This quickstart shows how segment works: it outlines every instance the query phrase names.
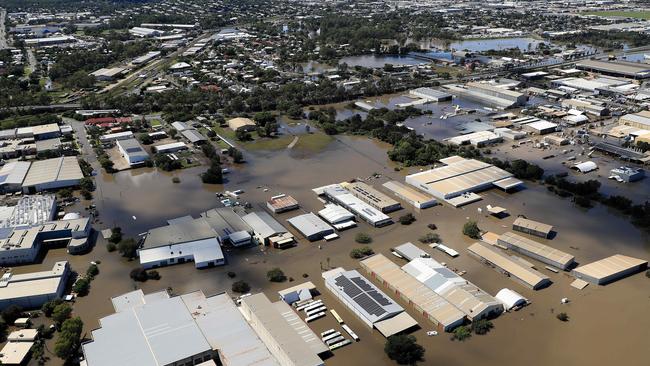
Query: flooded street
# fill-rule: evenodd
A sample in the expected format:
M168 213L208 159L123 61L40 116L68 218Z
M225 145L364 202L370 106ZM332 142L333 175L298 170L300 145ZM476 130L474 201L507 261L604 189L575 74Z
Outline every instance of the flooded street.
M461 234L462 224L469 218L477 220L481 229L503 234L518 214L556 226L557 236L549 244L576 256L578 262L585 263L617 253L648 259L650 255L650 239L625 219L601 207L584 211L546 191L545 187L527 183L528 188L513 194L492 190L482 193L484 200L460 209L444 206L418 211L409 206L391 215L394 219L410 211L418 220L407 228L397 223L377 230L361 222L359 227L341 233L341 238L335 241L311 243L301 239L297 247L281 250L263 247L226 251L227 265L198 271L189 263L159 269L162 279L135 284L129 277L129 271L139 265L106 250L106 242L100 238L91 253L78 256L68 256L63 249L50 250L43 263L15 268L17 273L40 270L66 258L74 270L84 273L90 261L101 261L100 271L88 296L77 299L73 312L84 320L86 336L99 325L98 319L113 312L109 298L140 287L146 292L170 288L178 294L200 289L209 295L229 290L233 281L244 280L250 284L253 292L263 291L272 299L277 299L277 291L307 280L314 281L328 307L335 309L360 337L361 341L334 352L334 356L325 362L329 365L388 365L393 363L383 353L384 337L368 328L326 290L320 274L327 266L359 269L359 262L348 257L350 250L358 246L353 239L357 232L367 232L373 239L372 248L378 253L389 254L389 248L408 241L416 243L418 238L429 231L425 225L434 222L444 243L462 254L455 259L418 244L440 262L447 262L450 267L467 271L466 278L493 295L504 287L511 288L530 299L532 304L518 312L504 314L493 321L495 327L487 336L474 336L466 342L451 342L447 333L431 338L425 333L434 327L400 299L401 304L423 327L414 333L426 350L426 364L459 365L479 364L576 365L606 365L624 361L626 365L642 366L650 355L646 337L650 326L648 280L642 273L604 287L591 285L581 292L569 286L572 278L565 273L556 274L539 268L554 281L549 288L535 292L524 287L469 257L465 249L474 242ZM289 150L244 152L247 163L233 170L225 187L203 185L197 175L204 170L204 166L168 174L148 168L97 176L96 203L101 214L98 229L119 225L130 236L164 224L167 219L200 212L218 205L214 192L226 189L244 189L241 200L261 210L270 196L281 193L290 194L300 202L301 210L277 215L278 220L288 227L285 220L302 212L317 212L323 206L311 189L323 185L379 173L382 177L368 182L378 187L388 179L403 180L403 175L417 170L395 172L386 155L388 145L362 137L338 136L324 151L313 153ZM503 206L511 216L501 220L479 214L476 209L488 204ZM294 283L272 284L265 279L265 272L279 266ZM334 319L328 316L309 325L318 333L336 326ZM565 323L555 319L555 312L567 312L571 320ZM572 300L568 305L559 304L563 296ZM173 184L171 176L180 176L181 184ZM237 273L234 280L225 275L228 270ZM62 364L52 356L51 365ZM389 255L391 260L401 260Z

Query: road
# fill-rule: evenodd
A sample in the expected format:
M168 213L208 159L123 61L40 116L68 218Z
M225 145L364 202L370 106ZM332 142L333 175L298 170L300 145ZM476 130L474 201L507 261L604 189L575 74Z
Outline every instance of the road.
M6 11L4 8L0 8L0 50L8 47L7 40L6 41L5 25Z

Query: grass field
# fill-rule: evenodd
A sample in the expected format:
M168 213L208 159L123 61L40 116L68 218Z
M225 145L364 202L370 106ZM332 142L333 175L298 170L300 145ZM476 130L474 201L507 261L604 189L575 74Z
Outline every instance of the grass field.
M214 127L214 131L234 143L241 146L247 150L253 151L262 150L279 150L287 148L289 144L293 141L294 135L284 135L273 138L259 137L256 132L251 132L252 141L237 141L234 131L226 128ZM308 134L299 135L299 139L293 149L314 152L324 149L334 138L320 132Z
M607 17L611 16L622 17L642 19L646 20L650 20L650 11L597 11L593 12L587 12L582 15L593 15Z

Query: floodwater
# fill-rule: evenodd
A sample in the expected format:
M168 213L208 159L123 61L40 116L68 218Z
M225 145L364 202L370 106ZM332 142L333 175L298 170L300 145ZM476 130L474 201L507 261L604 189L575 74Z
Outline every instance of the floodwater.
M339 64L345 63L351 67L360 66L368 68L381 68L388 64L399 66L408 66L419 65L428 63L428 61L409 56L391 55L363 55L359 56L352 56L344 57L339 60Z
M434 327L401 300L397 300L423 328L413 333L426 350L426 364L457 365L527 364L531 366L564 365L606 365L624 362L631 366L645 366L650 355L647 340L650 319L648 315L648 278L639 274L604 287L590 285L582 292L570 287L571 278L565 273L555 274L544 270L542 265L535 263L555 282L549 287L535 293L469 257L465 249L474 242L461 234L462 224L469 218L476 220L482 229L501 233L507 231L518 214L554 225L558 235L548 244L575 255L579 263L586 263L616 253L650 259L650 242L646 233L642 233L625 219L599 206L586 212L540 187L529 182L528 188L513 194L492 190L483 193L484 200L461 209L439 206L421 211L407 207L390 215L396 218L408 212L413 213L418 220L408 228L397 224L377 229L362 223L356 228L341 233L337 241L311 243L301 240L297 247L281 250L260 247L226 251L228 265L199 271L190 263L160 269L161 280L135 284L127 275L138 263L125 261L116 253L108 253L101 238L90 254L69 257L63 249L50 250L43 263L16 268L17 273L49 268L56 260L67 259L75 270L83 273L91 260L100 260L100 273L94 282L89 296L77 300L73 313L84 319L86 336L99 325L98 319L113 312L109 298L140 287L147 293L171 287L176 294L202 289L207 295L227 291L236 279L250 282L253 292L263 291L272 299L277 299L277 291L308 279L314 282L327 306L335 309L362 340L338 350L325 362L329 365L393 365L382 351L385 340L379 333L368 328L326 290L320 275L323 268L341 266L347 269L359 268L358 262L349 257L350 249L359 246L352 241L357 232L368 232L373 238L372 249L396 261L388 249L408 241L417 243L417 238L428 232L426 224L435 223L443 242L461 253L456 260L424 247L438 261L447 262L450 267L468 271L465 277L492 294L505 287L513 289L531 300L532 304L518 312L504 314L493 321L495 327L487 336L475 336L463 343L450 341L448 334L427 338L426 332ZM382 177L369 182L378 187L388 179L403 180L403 174L415 172L417 168L397 173L386 155L388 145L361 137L340 136L321 153L304 154L288 150L244 153L248 163L233 172L225 188L246 190L241 199L261 210L270 195L289 193L301 203L300 210L279 215L277 220L286 225L286 219L302 212L317 211L323 206L310 189L318 186L379 173ZM120 173L112 179L100 176L97 204L105 224L96 227L102 229L115 219L130 235L165 223L166 219L203 210L216 205L213 192L221 187L207 187L198 182L198 170L183 172L180 186L172 184L170 175L145 170L141 173ZM501 220L479 214L477 208L488 204L503 206L511 216ZM266 281L264 273L274 267L280 267L295 283L273 284ZM329 315L308 325L316 332L339 327ZM570 316L570 322L560 322L554 315L562 310ZM234 271L238 277L229 280L226 271ZM563 296L572 300L568 305L559 304ZM62 364L53 356L52 365Z

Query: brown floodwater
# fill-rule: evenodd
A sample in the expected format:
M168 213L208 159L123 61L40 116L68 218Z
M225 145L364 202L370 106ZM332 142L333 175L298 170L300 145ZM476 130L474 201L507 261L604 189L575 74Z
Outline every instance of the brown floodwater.
M473 242L461 234L462 224L469 218L476 220L482 229L501 233L507 231L518 214L554 225L558 234L549 244L575 255L579 263L586 263L616 253L650 259L650 239L625 219L601 206L585 211L533 184L528 184L528 188L513 194L493 190L482 193L484 200L461 209L440 206L420 211L408 207L392 214L394 218L411 211L418 220L408 227L396 224L376 229L362 223L358 227L342 233L337 241L310 243L303 240L294 248L278 250L261 247L226 251L228 265L199 271L190 263L160 269L161 280L135 284L129 277L129 271L138 265L107 251L101 238L91 253L69 257L63 249L50 250L42 263L16 268L17 272L41 270L62 259L70 260L73 269L83 273L91 260L100 260L100 273L93 283L90 294L77 300L73 311L84 320L86 334L98 326L98 319L113 312L109 298L139 287L148 292L171 287L176 294L202 289L207 295L230 290L231 282L242 279L249 282L254 292L263 291L272 299L277 299L277 291L308 279L315 283L328 307L334 308L360 337L361 341L338 350L325 362L329 365L393 365L383 352L384 337L364 325L326 290L320 275L323 268L341 266L347 269L359 268L358 262L348 257L357 232L368 232L373 238L372 249L396 261L401 260L389 255L389 248L408 241L416 243L418 237L428 232L426 224L435 223L444 243L462 253L456 260L420 245L439 261L447 262L450 267L467 271L467 278L493 295L502 288L511 288L530 299L532 304L518 312L504 314L493 321L495 328L486 336L474 336L466 342L452 342L447 333L431 338L424 334L434 326L418 315L402 301L398 300L423 328L413 333L426 350L424 364L449 365L502 365L525 364L532 366L564 365L647 365L650 299L649 280L641 273L601 288L591 285L581 292L570 287L571 278L565 273L555 274L542 269L554 282L550 287L539 291L532 291L470 258L465 249ZM365 178L377 172L382 176L371 184L379 186L388 179L402 179L407 172L395 172L387 157L385 144L359 137L339 137L320 153L306 153L289 150L246 152L247 162L231 173L225 189L245 189L242 199L260 210L270 196L280 193L290 194L301 203L300 210L279 215L278 220L287 226L286 219L299 213L320 210L322 206L311 188L354 178ZM214 193L224 187L203 185L197 175L205 169L201 167L167 175L145 169L98 177L97 203L103 223L97 230L119 224L130 235L164 224L167 219L187 214L195 214L218 204ZM479 214L477 208L488 204L504 206L512 216L501 220ZM265 279L265 272L279 266L294 283L272 284ZM329 315L309 325L316 332L338 327ZM570 316L570 322L560 322L554 315L562 310ZM171 177L176 174L182 179L180 184L172 184ZM559 304L562 297L572 300L568 305ZM236 279L228 278L227 271L235 271ZM53 355L52 365L61 364Z

